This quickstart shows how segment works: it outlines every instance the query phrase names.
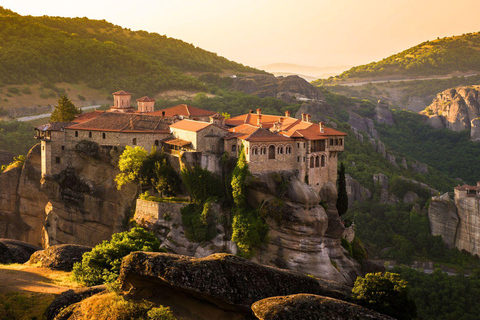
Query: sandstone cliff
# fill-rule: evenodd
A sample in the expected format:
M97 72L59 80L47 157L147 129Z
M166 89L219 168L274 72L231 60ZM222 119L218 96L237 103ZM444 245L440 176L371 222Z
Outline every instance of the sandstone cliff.
M448 194L441 197L433 199L429 208L428 214L432 235L441 235L447 246L451 248L456 247L461 250L465 250L471 253L480 255L480 222L478 218L480 214L479 208L480 200L474 197L466 197L453 200L448 199Z
M104 240L109 239L112 234L124 230L131 206L136 195L136 187L132 185L124 186L121 191L117 191L113 179L118 172L114 160L118 156L101 149L97 155L90 155L80 150L66 151L64 159L68 158L71 162L69 168L57 176L42 178L40 168L40 146L38 145L31 149L22 168L14 168L0 175L0 237L4 237L22 240L32 244L46 247L50 245L72 243L93 246Z
M453 131L458 131L470 130L470 135L472 140L476 141L480 140L480 86L476 85L474 86L459 87L446 90L438 94L430 105L421 113L429 116L428 123L433 127L439 129L446 128Z

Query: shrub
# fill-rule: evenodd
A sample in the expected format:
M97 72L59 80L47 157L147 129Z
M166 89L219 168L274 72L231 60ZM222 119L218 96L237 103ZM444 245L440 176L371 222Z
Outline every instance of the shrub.
M224 195L222 182L219 176L209 171L198 166L194 166L193 170L182 170L181 175L182 180L186 187L189 193L193 200L202 204L206 202L210 198L214 198L221 199Z
M358 277L352 290L353 298L355 302L361 305L391 316L399 320L412 319L416 316L416 307L414 302L408 298L409 287L407 282L401 279L399 274L387 272L383 273L369 273L364 278Z
M75 263L73 269L73 276L75 281L84 285L91 286L114 281L118 278L122 258L131 252L136 251L142 251L157 252L161 251L159 242L153 233L149 232L144 229L139 227L135 227L129 231L113 234L111 241L104 241L100 244L94 247L92 251L84 254L81 262Z
M204 205L196 204L192 204L188 205L181 209L182 217L182 223L185 227L185 235L189 241L198 242L208 241L214 238L217 234L215 219L212 212L211 207L211 202L207 201Z

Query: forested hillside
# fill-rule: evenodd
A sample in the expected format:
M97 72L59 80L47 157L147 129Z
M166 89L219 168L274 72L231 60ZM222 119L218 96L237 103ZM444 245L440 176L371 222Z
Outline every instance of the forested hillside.
M386 58L378 62L374 62L364 65L354 67L344 72L332 80L346 80L354 78L404 78L408 77L444 75L458 72L462 73L469 72L475 73L480 71L480 32L461 35L428 41Z
M143 31L133 31L119 27L105 21L92 20L85 18L73 18L21 16L0 6L0 86L9 85L44 83L48 84L61 82L72 83L82 82L95 89L104 89L110 92L123 88L137 95L154 94L167 89L204 89L204 84L189 74L209 72L256 73L261 71L241 65L181 41L157 34Z

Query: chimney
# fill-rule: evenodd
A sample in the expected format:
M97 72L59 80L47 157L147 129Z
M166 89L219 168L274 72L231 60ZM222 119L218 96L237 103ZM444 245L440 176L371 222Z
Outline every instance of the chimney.
M302 121L306 121L306 114L304 113L300 114L302 115Z
M319 125L320 133L324 133L324 129L323 122L319 122Z
M311 122L311 115L310 114L306 114L306 122Z
M259 113L258 114L257 121L257 125L261 127L262 127L261 122L262 115ZM258 111L259 110L261 109L257 109L257 113Z
M478 181L477 184L477 186L480 186L480 181Z
M261 113L261 109L259 108L257 109L256 110L258 115L262 114Z
M279 119L279 123L282 124L283 122L283 117L280 117Z
M252 110L251 108L249 111L250 114L253 114L254 112L253 108Z
M285 117L288 117L286 118L290 117L290 111L286 110L288 111L285 111Z
M165 111L162 111L162 119L166 118L165 117Z

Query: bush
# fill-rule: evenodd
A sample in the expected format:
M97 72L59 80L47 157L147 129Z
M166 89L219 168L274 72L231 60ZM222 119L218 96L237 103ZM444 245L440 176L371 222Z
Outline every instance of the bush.
M360 277L356 279L352 292L354 302L366 307L373 309L381 313L387 314L400 320L413 319L416 315L416 307L414 302L408 298L409 287L407 282L401 279L399 274L387 272L383 273L369 273L364 278Z
M220 199L224 197L224 190L222 182L219 176L209 171L198 166L194 166L193 170L182 170L181 175L182 180L186 187L189 193L193 200L199 203L204 204L210 198L215 198Z
M182 223L185 227L185 235L189 241L195 242L199 242L208 241L214 238L217 234L215 219L212 212L211 207L211 202L207 201L204 205L196 204L192 204L188 205L181 209L182 217Z
M73 269L73 274L74 280L81 284L89 286L101 284L115 281L118 277L122 259L125 256L134 251L138 251L161 252L160 243L153 233L149 232L144 229L139 227L135 227L129 231L113 234L111 241L104 241L100 244L94 247L92 251L84 254L81 262L75 263Z

